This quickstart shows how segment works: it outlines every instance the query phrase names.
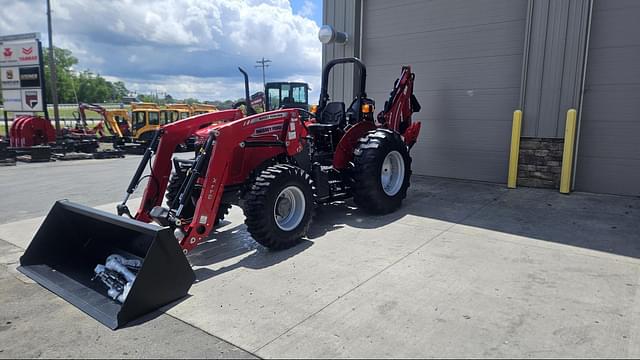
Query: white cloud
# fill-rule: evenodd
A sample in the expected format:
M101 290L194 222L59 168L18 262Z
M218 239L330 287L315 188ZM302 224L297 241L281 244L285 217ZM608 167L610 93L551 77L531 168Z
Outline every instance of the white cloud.
M305 17L309 17L313 15L315 12L316 8L315 4L310 1L306 0L305 0L302 7L298 13L298 15Z
M171 95L175 98L181 98L217 99L220 100L231 99L235 100L244 97L244 85L241 74L237 70L233 77L214 77L204 78L188 76L158 76L150 79L128 78L124 78L109 76L104 76L111 81L124 81L127 85L129 89L135 91L139 94L155 94L156 91L160 93L167 93ZM320 75L313 76L293 74L293 75L277 80L286 81L299 82L301 81L309 83L311 90L309 96L310 103L317 103L320 89ZM262 85L261 78L256 77L250 80L250 93L254 93L258 91L262 91Z
M314 11L312 2L307 1L298 13L294 13L288 0L58 0L53 3L54 44L71 49L80 60L79 69L89 68L94 72L125 80L129 87L151 88L159 82L176 90L165 90L172 94L189 93L207 100L211 97L197 94L218 94L225 100L225 94L242 85L242 79L237 72L237 66L243 66L249 71L253 80L260 80L262 74L254 67L256 59L264 57L273 61L267 73L268 80L279 81L294 77L310 82L312 78L319 77L321 69L321 45L317 39L318 25L306 16ZM46 16L44 2L31 0L0 0L0 34L41 31L46 39Z

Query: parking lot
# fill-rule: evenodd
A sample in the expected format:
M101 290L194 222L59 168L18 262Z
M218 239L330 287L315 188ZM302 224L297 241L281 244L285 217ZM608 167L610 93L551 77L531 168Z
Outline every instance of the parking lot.
M121 330L111 331L15 271L18 258L55 199L66 198L112 211L121 197L139 158L131 155L125 159L73 161L48 164L26 164L0 169L2 197L0 212L0 303L0 357L251 357L640 357L640 240L640 198L577 193L563 195L551 190L524 188L509 191L504 185L415 176L403 208L387 216L368 216L348 202L318 208L308 239L290 250L273 252L256 245L244 228L242 212L237 206L210 239L188 255L197 277L189 297Z

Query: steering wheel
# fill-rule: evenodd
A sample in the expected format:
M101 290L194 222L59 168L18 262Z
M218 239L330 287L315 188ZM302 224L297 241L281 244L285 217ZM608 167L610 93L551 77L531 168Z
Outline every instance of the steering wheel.
M232 105L232 108L236 109L244 105L245 109L244 113L245 113L246 116L249 116L257 114L257 113L254 108L250 105L247 105L246 101L242 101L242 100L237 102Z

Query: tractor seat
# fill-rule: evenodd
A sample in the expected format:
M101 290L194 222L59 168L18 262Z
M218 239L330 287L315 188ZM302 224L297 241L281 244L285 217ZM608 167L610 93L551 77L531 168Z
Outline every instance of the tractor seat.
M336 133L336 131L340 130L344 127L346 118L345 115L345 105L341 102L330 102L323 109L318 118L318 122L307 125L308 129L312 136L316 137L325 134L329 132Z
M319 119L319 123L324 124L333 125L343 127L345 124L346 117L345 114L345 104L342 102L330 102L325 106L320 115Z
M306 125L309 132L312 136L317 138L317 137L330 132L335 132L340 127L336 124L313 123L311 123Z

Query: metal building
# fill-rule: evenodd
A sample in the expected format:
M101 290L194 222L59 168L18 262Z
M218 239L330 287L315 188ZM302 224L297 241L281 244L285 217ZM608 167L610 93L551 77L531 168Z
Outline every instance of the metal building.
M566 114L571 107L579 111L572 181L574 190L640 196L640 26L640 0L625 0L323 0L323 22L338 31L348 33L347 44L323 44L323 62L345 56L361 57L368 69L368 94L380 104L386 99L402 64L411 64L416 74L415 93L423 108L415 117L423 123L420 140L414 149L414 172L418 174L505 183L507 179L513 111L520 108L523 113L518 181L527 185L557 187L561 165ZM348 101L353 95L352 70L348 68L333 75L331 91Z

